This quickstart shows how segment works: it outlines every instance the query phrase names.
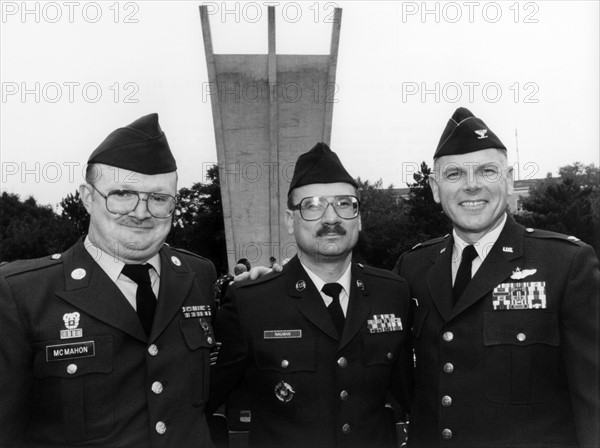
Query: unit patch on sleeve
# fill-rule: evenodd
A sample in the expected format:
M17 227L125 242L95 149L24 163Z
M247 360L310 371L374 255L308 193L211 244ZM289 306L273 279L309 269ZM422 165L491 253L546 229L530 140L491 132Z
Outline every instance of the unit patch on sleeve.
M524 282L504 283L500 284L494 288L492 305L494 310L512 310L535 309L546 309L546 295L545 286L546 282Z

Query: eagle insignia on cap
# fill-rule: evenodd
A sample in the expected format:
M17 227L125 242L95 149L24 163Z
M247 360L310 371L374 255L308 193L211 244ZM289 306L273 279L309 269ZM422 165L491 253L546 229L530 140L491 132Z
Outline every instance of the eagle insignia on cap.
M479 136L476 138L481 139L488 138L487 133L487 129L479 129L481 130L477 130L473 131Z

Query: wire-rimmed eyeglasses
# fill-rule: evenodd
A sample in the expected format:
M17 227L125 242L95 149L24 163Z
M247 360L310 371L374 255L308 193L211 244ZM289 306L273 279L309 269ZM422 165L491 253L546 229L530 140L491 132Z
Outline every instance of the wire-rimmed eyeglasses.
M316 196L303 198L299 204L293 206L291 210L299 210L301 217L307 221L315 221L322 218L330 204L340 218L349 220L357 217L359 213L360 202L356 196L350 195L339 195L337 196L320 197Z
M162 193L136 191L132 190L115 190L111 191L105 195L96 188L94 184L90 184L94 190L98 192L105 200L107 210L111 213L121 215L127 215L136 209L140 201L145 201L147 209L151 216L156 218L163 219L170 217L174 212L177 200L174 196ZM140 198L140 194L148 195L145 199Z

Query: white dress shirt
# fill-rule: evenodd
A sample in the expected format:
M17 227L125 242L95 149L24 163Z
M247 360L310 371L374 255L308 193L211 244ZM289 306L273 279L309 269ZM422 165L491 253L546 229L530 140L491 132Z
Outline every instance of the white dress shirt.
M114 256L103 251L97 247L90 241L87 235L84 242L85 248L96 262L121 291L132 307L137 311L136 302L137 283L121 273L125 263ZM160 272L161 266L159 254L155 254L147 263L151 265L153 269L149 269L151 283L154 294L158 299L158 295L160 284Z
M472 262L471 277L472 279L497 240L506 222L506 212L503 216L502 221L498 226L486 234L473 244L477 253L477 257L474 258ZM459 266L462 259L462 253L465 247L471 245L458 236L458 235L454 229L453 232L454 244L452 258L452 283L454 284Z
M339 296L340 304L345 317L347 315L347 311L349 299L349 295L351 279L351 262L345 271L342 275L336 282L343 286ZM306 266L301 261L301 264L320 293L327 308L333 300L333 298L323 293L322 288L326 283Z

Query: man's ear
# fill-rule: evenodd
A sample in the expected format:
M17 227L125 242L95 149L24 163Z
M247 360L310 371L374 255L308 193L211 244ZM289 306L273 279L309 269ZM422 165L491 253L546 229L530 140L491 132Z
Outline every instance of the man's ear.
M429 179L429 184L432 191L433 196L434 200L436 203L440 203L439 192L439 187L436 180L433 176L430 175L428 181Z
M80 199L87 212L90 213L91 204L93 200L93 189L90 184L81 184L79 187L79 191Z
M286 212L285 218L287 230L289 235L293 235L294 231L293 225L294 223L294 218L293 211L288 209Z

